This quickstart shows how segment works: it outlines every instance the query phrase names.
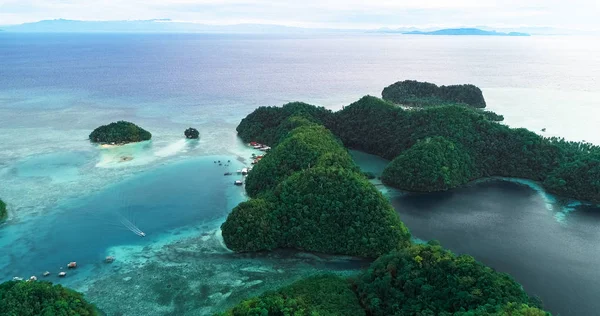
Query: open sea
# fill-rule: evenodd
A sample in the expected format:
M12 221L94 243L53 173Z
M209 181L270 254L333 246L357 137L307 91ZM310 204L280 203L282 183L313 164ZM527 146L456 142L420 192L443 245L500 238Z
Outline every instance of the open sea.
M525 127L546 136L558 136L600 144L600 46L597 38L571 37L461 37L390 35L284 35L118 34L22 34L0 33L0 196L9 206L9 220L0 226L0 281L52 272L46 279L65 284L82 292L108 315L208 315L225 309L250 296L288 284L307 275L327 271L351 275L369 263L358 259L285 251L257 254L234 254L223 246L219 227L232 208L247 198L242 188L234 186L235 171L249 164L253 150L237 139L235 129L240 120L257 107L303 101L337 110L367 94L380 96L382 88L398 80L412 79L444 84L472 83L482 88L489 109L504 115L506 125ZM417 240L436 239L454 252L469 254L497 270L510 273L531 294L539 296L554 315L597 315L600 305L600 208L546 194L536 183L514 179L491 179L449 192L434 194L407 194L376 184L388 197ZM118 120L133 121L153 133L152 141L112 148L99 148L86 139L94 127ZM354 151L355 160L366 170L380 172L387 161ZM184 140L183 131L188 127L196 127L202 136L199 141ZM76 260L78 269L67 270L66 264ZM103 262L107 255L117 259L112 265ZM138 229L147 233L143 238L134 233ZM60 271L68 272L66 278L57 278Z

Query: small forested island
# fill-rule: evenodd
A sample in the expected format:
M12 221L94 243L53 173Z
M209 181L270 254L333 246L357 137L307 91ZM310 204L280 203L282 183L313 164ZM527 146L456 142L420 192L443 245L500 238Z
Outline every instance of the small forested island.
M4 221L7 217L8 215L5 202L1 199L0 200L0 222Z
M93 316L100 315L96 308L91 304L85 301L82 294L77 292L49 282L41 281L9 281L4 283L0 284L0 315L38 316L39 315L70 315Z
M107 144L116 144L120 145L130 143L150 140L152 136L151 133L133 123L125 121L118 121L96 128L89 136L89 140L94 143Z
M485 108L486 104L481 89L471 84L443 86L438 86L432 83L409 80L405 80L393 84L385 88L382 93L382 99L395 103L407 106L422 107L446 105L463 105L478 108Z
M490 31L474 28L456 28L454 29L444 29L433 31L426 32L422 31L417 31L403 32L403 34L416 35L444 35L459 36L463 35L488 36L531 36L527 33L517 32L511 32L507 33L494 31Z
M197 129L193 128L190 127L184 131L184 134L187 139L198 139L199 137L199 132Z

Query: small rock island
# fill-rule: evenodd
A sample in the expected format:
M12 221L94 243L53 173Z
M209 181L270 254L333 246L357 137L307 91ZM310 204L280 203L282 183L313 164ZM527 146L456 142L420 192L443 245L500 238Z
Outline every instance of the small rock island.
M191 128L186 129L184 133L185 137L188 139L198 139L199 137L199 132L197 129L193 128L189 127Z
M89 136L90 141L94 143L105 144L121 145L129 143L145 141L150 140L152 136L151 133L133 123L125 121L118 121L96 128Z

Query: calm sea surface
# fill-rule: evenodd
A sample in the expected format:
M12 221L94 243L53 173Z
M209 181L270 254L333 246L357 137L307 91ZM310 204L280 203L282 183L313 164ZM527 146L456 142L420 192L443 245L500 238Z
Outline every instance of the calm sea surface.
M350 274L365 263L350 259L294 253L235 255L223 248L218 228L231 208L246 198L242 189L231 185L238 176L222 176L248 164L252 151L236 138L235 127L243 117L261 105L278 105L297 100L338 109L367 94L379 96L382 89L395 81L409 79L424 80L440 84L471 83L482 87L489 109L505 115L507 125L525 127L549 136L558 136L600 144L600 49L596 38L556 37L429 37L390 35L319 36L211 35L12 34L0 32L0 197L9 204L10 220L0 228L0 279L53 273L48 279L80 289L109 315L211 314L246 297L290 282L305 275L328 269ZM555 315L596 315L600 305L596 298L600 292L600 209L549 196L532 183L493 181L476 184L449 193L421 195L404 194L379 186L387 194L414 236L423 240L436 239L457 253L467 253L497 269L511 274L532 294L539 295ZM96 126L121 119L134 121L153 133L153 141L105 150L91 145L85 138ZM366 170L379 171L386 162L358 153L356 159ZM201 138L198 142L182 140L183 129L192 126L200 130ZM81 265L60 281L55 275L72 260ZM148 235L143 239L128 229L130 222ZM118 258L112 266L101 262L108 254ZM133 303L126 306L116 303L125 300Z

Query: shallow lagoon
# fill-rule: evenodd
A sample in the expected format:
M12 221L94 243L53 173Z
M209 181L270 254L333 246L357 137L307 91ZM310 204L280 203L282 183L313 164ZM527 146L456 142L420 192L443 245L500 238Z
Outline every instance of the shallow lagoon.
M0 260L0 278L6 280L15 276L28 277L33 274L41 278L42 272L48 270L53 274L45 279L66 284L86 293L89 299L110 315L155 315L166 313L197 315L211 313L232 305L242 298L288 283L302 276L324 270L337 270L341 273L351 273L366 263L355 259L312 255L284 251L271 254L239 255L231 253L222 243L219 227L230 210L246 198L242 187L234 186L233 181L243 177L234 171L243 167L244 158L232 156L206 156L167 164L128 178L89 195L64 201L42 216L35 216L3 227L0 231L0 246L4 250ZM143 239L121 223L123 218L129 221L147 234ZM80 267L73 270L66 270L66 263L76 261ZM109 255L116 257L116 262L108 265L102 261ZM61 271L67 271L67 278L61 279L56 275ZM126 306L116 303L125 299L133 301ZM57 160L64 164L63 155L56 155ZM233 176L224 176L224 172L234 172ZM77 168L75 163L68 168Z

